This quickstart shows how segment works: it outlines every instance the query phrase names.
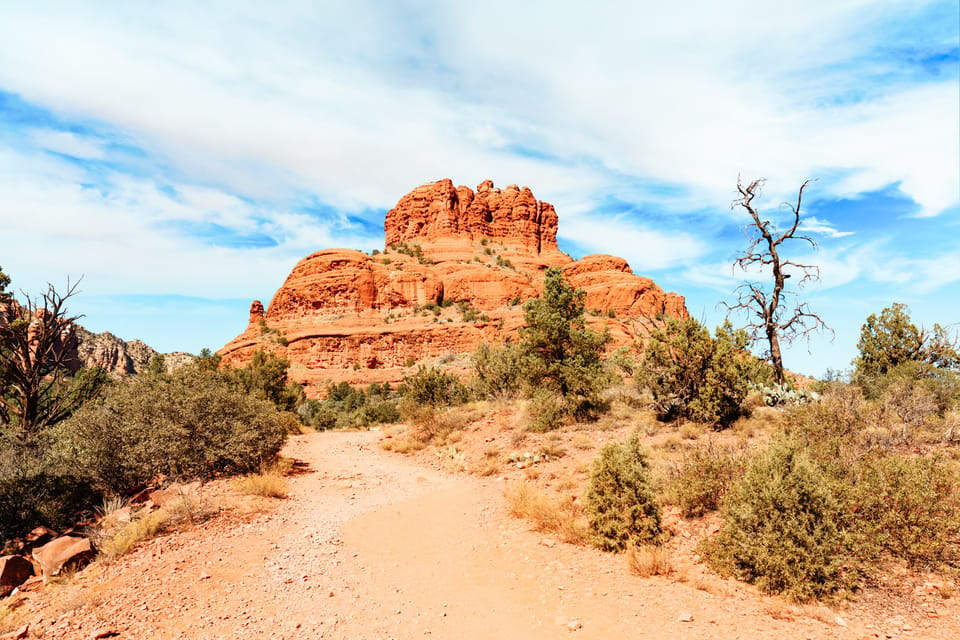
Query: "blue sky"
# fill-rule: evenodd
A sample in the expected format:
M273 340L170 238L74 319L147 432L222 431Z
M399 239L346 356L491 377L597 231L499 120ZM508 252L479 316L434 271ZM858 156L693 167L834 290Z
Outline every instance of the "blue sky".
M741 277L729 265L743 245L744 214L730 208L738 178L768 178L760 207L775 220L804 179L817 178L805 195L804 228L820 245L815 253L798 246L794 257L820 265L822 281L801 293L837 333L788 350L786 366L813 375L848 368L864 318L897 300L909 304L915 321L960 326L960 10L955 0L809 0L803 3L692 0L684 3L442 2L54 2L6 3L0 33L0 266L28 293L84 276L72 310L86 315L84 324L169 351L218 348L243 329L250 300L268 300L298 260L319 248L381 248L383 215L401 196L419 184L447 177L472 187L489 178L499 185L521 183L558 208L560 246L576 257L600 251L625 257L636 272L686 296L690 313L715 326Z

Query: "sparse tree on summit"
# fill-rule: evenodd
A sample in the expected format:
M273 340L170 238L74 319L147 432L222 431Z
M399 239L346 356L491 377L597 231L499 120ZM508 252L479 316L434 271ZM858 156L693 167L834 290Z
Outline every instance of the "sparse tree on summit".
M781 341L788 344L801 335L807 337L815 330L830 330L819 315L811 311L806 302L800 302L797 290L806 283L819 281L819 268L814 265L800 263L783 257L780 252L788 241L802 241L815 248L817 243L808 236L798 234L801 218L801 204L804 191L812 181L806 180L799 189L796 204L784 203L792 215L790 226L781 233L770 220L763 220L753 201L760 195L765 179L757 179L745 186L738 178L737 187L741 197L733 202L732 208L742 207L752 219L745 229L749 245L734 262L735 267L740 267L745 273L752 274L758 270L765 281L748 281L736 288L737 301L733 304L722 303L730 313L743 312L751 318L746 327L755 340L762 339L769 345L766 355L773 367L775 379L778 384L784 383L784 367L781 350ZM798 275L795 289L787 288L787 280Z

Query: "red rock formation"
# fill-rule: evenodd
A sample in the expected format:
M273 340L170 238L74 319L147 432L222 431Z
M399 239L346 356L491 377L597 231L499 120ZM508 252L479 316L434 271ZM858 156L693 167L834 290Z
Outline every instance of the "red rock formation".
M469 356L481 341L500 342L523 325L522 302L538 295L546 267L559 265L572 285L584 289L587 310L602 312L587 318L596 329L609 329L615 346L628 344L646 332L650 320L667 315L686 317L683 297L665 293L649 279L635 276L624 259L596 254L575 262L556 247L557 217L551 205L537 201L528 188L495 189L489 181L481 184L476 192L444 180L416 188L386 215L386 251L372 255L344 248L319 251L298 262L265 310L258 300L251 305L247 329L219 351L226 363L242 367L256 348L285 354L291 362L290 378L304 383L310 396L321 394L325 380L358 384L400 380L411 363L440 361L466 372Z
M510 185L503 190L495 188L490 180L480 183L475 192L464 186L455 188L451 180L447 179L419 186L401 199L395 208L387 212L385 228L387 246L402 242L456 236L477 240L484 237L500 241L518 244L539 251L558 250L556 241L558 218L552 205L535 199L529 188Z

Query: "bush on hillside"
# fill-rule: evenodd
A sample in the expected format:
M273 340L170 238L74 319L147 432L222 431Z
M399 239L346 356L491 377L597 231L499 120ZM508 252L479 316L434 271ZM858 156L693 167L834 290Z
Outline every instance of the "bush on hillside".
M630 547L660 541L661 527L660 508L651 489L648 475L649 471L646 457L640 446L638 435L634 433L623 443L610 443L602 449L599 457L594 461L589 485L585 495L585 508L597 546L606 551L622 551Z
M687 453L670 481L670 491L685 517L697 517L718 509L729 487L743 472L743 457L735 455L728 450L711 445L705 448L697 448Z
M744 331L734 331L728 321L716 330L715 337L711 337L709 331L693 318L679 319L669 318L663 328L654 331L646 345L638 382L651 391L658 416L662 421L683 418L711 424L720 428L728 426L741 415L742 404L747 395L750 382L759 383L758 376L762 371L746 351L748 337Z
M272 403L237 391L222 375L189 365L168 374L139 376L127 383L110 388L101 401L86 405L69 420L59 425L53 434L55 456L80 470L98 486L118 494L127 493L160 477L184 479L212 477L221 474L236 474L254 471L276 455L286 438L285 426Z
M849 472L848 513L848 526L851 532L856 555L869 566L875 566L875 561L885 555L903 559L915 566L938 567L948 563L960 566L960 472L941 458L910 458L888 453L871 452L858 460Z
M400 418L397 398L390 388L389 383L371 383L364 392L344 381L336 385L331 383L327 385L325 398L321 400L306 400L299 405L297 413L302 423L318 430L357 428L368 428L377 424L397 422Z
M396 391L407 405L414 407L420 406L441 407L458 405L467 402L470 396L469 390L456 375L433 368L428 368L420 366L415 374L405 377Z
M101 499L101 494L80 474L82 470L73 465L57 464L45 453L48 447L45 435L40 435L39 440L24 444L22 439L0 436L0 549L6 540L23 536L39 524L59 531L73 526L84 512L89 512Z
M242 368L226 367L221 373L225 380L238 392L263 398L271 402L281 411L295 411L300 404L306 400L301 384L288 381L289 360L284 356L280 356L258 349L253 352L250 362Z
M853 377L854 382L862 388L867 398L878 399L890 394L930 395L936 404L937 413L942 414L960 403L960 354L958 350L958 338L936 324L931 332L912 323L906 305L895 303L883 310L879 316L871 314L862 327Z
M721 572L753 583L767 593L781 593L798 600L827 596L851 586L853 577L846 566L849 555L844 533L839 524L843 513L843 505L829 475L824 472L799 440L783 438L774 443L749 463L743 477L728 490L722 505L723 526L717 535L705 544L705 552L711 564Z
M473 355L474 372L473 385L477 394L482 397L508 399L517 397L523 388L526 377L525 359L521 347L514 343L492 346L484 342L478 346Z

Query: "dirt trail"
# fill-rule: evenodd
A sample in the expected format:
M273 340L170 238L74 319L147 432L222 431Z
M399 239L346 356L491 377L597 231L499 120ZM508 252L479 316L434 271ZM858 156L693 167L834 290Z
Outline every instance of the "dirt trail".
M285 453L308 464L308 472L292 478L292 496L274 512L238 525L216 520L182 534L159 539L116 563L84 571L76 581L86 605L58 617L50 604L30 632L53 638L89 638L98 631L115 631L120 638L169 639L312 638L538 638L787 638L960 637L960 622L943 619L909 625L850 611L813 617L787 613L789 608L730 582L709 591L664 578L641 579L627 573L623 558L559 543L532 531L505 512L501 481L441 475L378 448L378 433L328 433L293 437Z

